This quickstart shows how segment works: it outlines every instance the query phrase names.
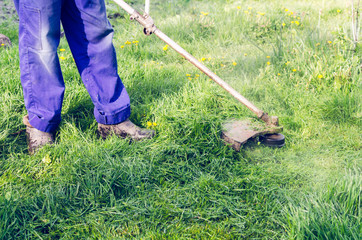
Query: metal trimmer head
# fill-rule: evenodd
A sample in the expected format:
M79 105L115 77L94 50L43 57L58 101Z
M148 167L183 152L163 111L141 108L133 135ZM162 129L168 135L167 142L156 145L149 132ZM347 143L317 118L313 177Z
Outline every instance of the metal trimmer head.
M284 128L276 126L269 125L251 119L249 120L230 120L224 123L222 127L222 138L226 144L230 145L234 149L239 152L242 146L242 145L246 143L249 139L265 135L277 134L281 132Z

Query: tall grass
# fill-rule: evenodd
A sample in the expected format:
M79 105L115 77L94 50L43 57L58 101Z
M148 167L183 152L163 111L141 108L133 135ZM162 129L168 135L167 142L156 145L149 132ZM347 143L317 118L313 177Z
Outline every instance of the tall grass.
M350 31L348 9L343 1L270 1L266 3L259 1L181 1L166 0L152 2L151 13L158 27L259 107L273 115L279 116L287 143L284 148L274 149L261 146L256 139L246 144L240 152L235 152L220 141L221 126L226 119L255 117L251 113L171 49L164 50L165 44L154 36L145 37L140 26L130 21L125 13L109 0L108 13L115 30L114 43L118 57L119 73L131 97L132 112L131 120L141 126L156 129L156 138L142 142L131 142L113 137L103 141L97 137L92 103L81 81L65 38L61 40L59 53L66 87L62 113L63 117L54 146L47 146L32 157L27 154L25 135L21 119L26 113L23 102L17 45L17 25L13 17L0 23L0 32L9 35L14 44L13 48L0 48L0 239L271 239L357 239L361 233L360 223L361 161L361 67L360 52L353 53ZM143 7L143 1L127 1L137 8Z
M289 228L289 239L359 239L362 231L361 218L361 203L362 181L360 172L348 171L345 176L338 180L331 183L324 189L319 189L318 192L304 196L297 201L295 200L286 207L287 228Z

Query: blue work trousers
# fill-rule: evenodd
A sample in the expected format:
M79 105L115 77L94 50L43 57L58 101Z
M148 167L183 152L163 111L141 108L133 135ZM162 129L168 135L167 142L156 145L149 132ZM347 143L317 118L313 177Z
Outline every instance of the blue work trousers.
M62 23L67 40L82 80L89 94L94 105L94 115L98 123L107 124L116 124L125 120L130 116L130 101L126 90L117 72L117 61L114 47L112 43L113 30L106 16L106 10L104 0L14 0L19 17L19 48L21 79L23 89L25 105L28 112L30 124L39 130L46 132L53 132L58 126L61 120L61 110L64 93L64 82L57 52L60 39L60 23Z

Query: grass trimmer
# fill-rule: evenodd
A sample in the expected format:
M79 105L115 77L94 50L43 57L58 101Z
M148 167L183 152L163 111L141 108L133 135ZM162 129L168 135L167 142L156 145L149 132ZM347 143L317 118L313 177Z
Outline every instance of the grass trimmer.
M143 31L145 35L149 35L153 34L157 36L177 52L203 72L228 92L235 98L256 114L258 118L266 123L262 123L258 121L246 120L230 120L223 124L222 137L226 144L228 144L237 151L240 151L241 146L249 139L261 136L261 142L268 146L279 147L284 146L285 141L284 136L279 133L283 130L279 125L277 116L270 116L265 112L259 109L253 104L240 94L224 81L194 57L176 43L156 27L153 20L148 13L149 5L149 0L146 0L146 12L142 15L122 0L112 0L130 14L130 19L139 22L144 27Z

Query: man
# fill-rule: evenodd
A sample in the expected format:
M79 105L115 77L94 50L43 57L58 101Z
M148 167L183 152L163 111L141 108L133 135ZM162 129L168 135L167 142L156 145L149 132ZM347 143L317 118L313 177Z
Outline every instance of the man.
M115 51L112 42L113 30L107 18L104 0L14 0L19 17L19 46L21 81L23 87L25 106L29 114L23 118L26 126L30 154L46 144L54 143L54 134L61 120L61 109L64 92L64 83L60 67L57 51L60 39L60 21L62 23L67 40L83 82L94 104L94 116L98 123L98 132L104 138L113 133L121 137L129 137L135 140L154 137L154 131L140 128L136 126L128 119L130 115L130 100L126 90L117 72L117 64Z

